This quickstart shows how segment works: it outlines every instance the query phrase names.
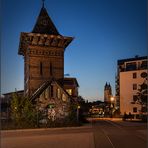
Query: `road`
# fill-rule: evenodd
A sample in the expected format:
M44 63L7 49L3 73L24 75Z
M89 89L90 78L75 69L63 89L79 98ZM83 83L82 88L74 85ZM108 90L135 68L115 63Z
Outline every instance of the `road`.
M117 120L107 119L93 119L91 123L87 125L81 127L63 128L42 129L30 130L5 131L1 131L1 148L140 148L146 148L147 146L147 131L146 133L147 128L146 123L129 122L115 121Z
M94 140L95 148L146 148L147 146L147 142L146 127L147 126L142 123L130 122L114 121L106 120L95 120L93 123L94 136Z

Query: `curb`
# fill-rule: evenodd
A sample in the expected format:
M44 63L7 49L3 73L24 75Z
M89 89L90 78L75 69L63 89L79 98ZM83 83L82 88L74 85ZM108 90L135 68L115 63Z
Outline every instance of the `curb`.
M28 132L35 131L33 132L42 131L54 131L58 130L56 131L61 130L66 130L75 129L79 129L92 128L92 127L91 123L90 125L87 125L75 127L66 127L52 128L43 128L29 129L17 129L13 130L15 129L11 130L1 130L1 133L6 133L21 132Z

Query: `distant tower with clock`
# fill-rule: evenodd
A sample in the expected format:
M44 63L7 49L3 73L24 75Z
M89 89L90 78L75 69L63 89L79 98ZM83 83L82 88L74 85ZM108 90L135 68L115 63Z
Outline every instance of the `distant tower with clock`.
M45 82L51 80L49 79L54 79L60 82L62 82L64 78L64 53L65 49L68 45L73 39L72 37L68 37L60 35L48 14L46 9L44 6L44 2L43 5L41 9L35 25L32 31L33 32L28 33L22 32L20 38L20 42L18 54L22 55L24 58L24 92L25 96L29 96L29 97Z

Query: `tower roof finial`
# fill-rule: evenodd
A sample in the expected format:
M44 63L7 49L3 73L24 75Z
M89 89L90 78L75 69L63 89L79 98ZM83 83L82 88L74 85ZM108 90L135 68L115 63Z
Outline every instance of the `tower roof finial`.
M48 34L53 35L59 35L59 33L52 21L47 12L46 7L45 9L44 4L45 0L42 0L42 7L41 9L35 25L32 31L32 33Z
M44 4L45 0L42 0L42 6L44 9Z

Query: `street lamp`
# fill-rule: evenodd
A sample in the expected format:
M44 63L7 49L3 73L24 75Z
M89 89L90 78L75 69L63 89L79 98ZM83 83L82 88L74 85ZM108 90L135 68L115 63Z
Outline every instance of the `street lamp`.
M110 99L111 103L110 108L111 106L111 118L113 114L114 102L115 98L112 96Z
M79 113L80 105L78 105L77 108L77 124L79 121Z
M114 97L113 96L110 98L111 102L115 101L114 100Z

